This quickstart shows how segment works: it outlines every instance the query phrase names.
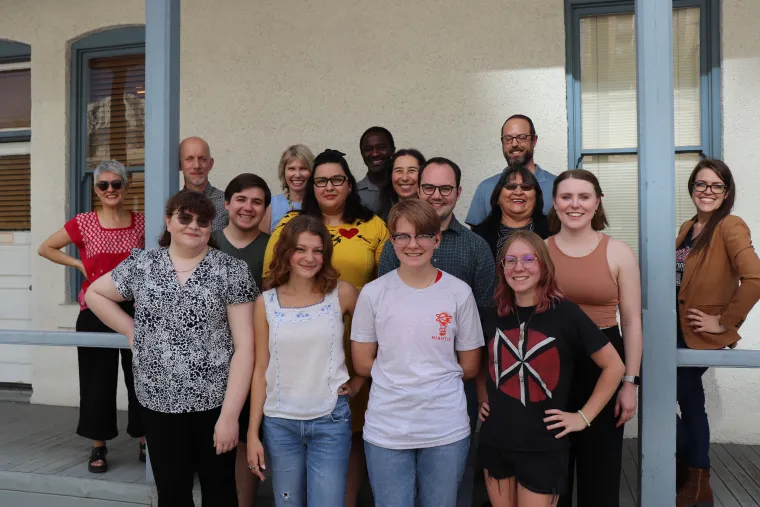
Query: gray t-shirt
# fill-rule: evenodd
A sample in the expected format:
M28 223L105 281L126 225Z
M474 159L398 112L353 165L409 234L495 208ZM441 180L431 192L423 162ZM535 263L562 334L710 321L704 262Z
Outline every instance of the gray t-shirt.
M369 180L367 175L363 179L357 182L357 189L362 203L376 214L380 213L380 202L379 198L381 189Z
M212 235L219 246L221 251L235 258L245 261L248 266L257 289L261 290L264 258L266 248L270 235L262 232L250 243L240 250L230 243L222 230L213 231Z
M475 300L469 285L441 270L438 282L424 289L414 289L405 284L394 270L366 285L360 293L352 321L351 341L378 344L377 356L371 371L372 381L369 403L365 418L364 439L372 444L389 449L417 449L447 445L468 437L471 432L461 371L456 352L472 350L484 346L484 338Z

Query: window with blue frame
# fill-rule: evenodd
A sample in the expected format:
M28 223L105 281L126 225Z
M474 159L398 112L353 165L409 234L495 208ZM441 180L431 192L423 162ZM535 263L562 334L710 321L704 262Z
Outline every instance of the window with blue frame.
M72 44L71 94L72 114L70 120L71 217L78 213L96 210L102 205L94 191L93 173L100 162L113 159L122 162L127 168L129 179L126 203L128 209L140 212L144 211L145 65L145 27L120 27L94 33ZM70 294L73 300L81 283L81 274L76 272L71 278Z
M604 194L604 204L610 223L608 233L638 250L638 172L636 64L636 48L633 1L566 0L569 149L569 166L590 170L599 178ZM718 0L673 0L673 69L675 128L676 226L693 215L695 211L686 187L688 176L700 157L721 157L719 9Z

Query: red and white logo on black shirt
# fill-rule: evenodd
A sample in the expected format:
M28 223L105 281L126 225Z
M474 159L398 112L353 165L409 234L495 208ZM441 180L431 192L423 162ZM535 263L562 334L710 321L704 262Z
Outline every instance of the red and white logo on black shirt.
M560 357L555 343L556 339L549 337L538 331L530 329L525 332L525 326L523 322L519 329L515 328L503 332L497 328L495 336L489 350L489 373L497 388L512 398L519 399L524 406L529 402L538 402L552 398L552 391L556 388L560 375Z

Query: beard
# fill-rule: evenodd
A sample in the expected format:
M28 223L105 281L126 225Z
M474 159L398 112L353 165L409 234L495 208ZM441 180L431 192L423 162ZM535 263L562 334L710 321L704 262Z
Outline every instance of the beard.
M521 152L518 151L514 152L510 151L504 153L505 158L510 168L520 166L524 166L533 160L533 150L530 148L526 148Z

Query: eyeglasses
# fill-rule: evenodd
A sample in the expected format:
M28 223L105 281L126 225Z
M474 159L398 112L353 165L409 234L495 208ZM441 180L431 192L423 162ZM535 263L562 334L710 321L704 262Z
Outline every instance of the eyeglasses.
M521 143L530 140L534 137L532 134L520 134L516 136L506 135L501 137L502 142L505 144L511 144L514 140L518 140Z
M189 225L195 220L199 228L208 228L211 224L211 220L205 218L197 217L189 213L180 212L176 212L175 215L177 216L178 222L182 225Z
M696 192L706 192L709 188L713 194L722 194L726 191L727 187L725 184L719 183L712 184L708 184L702 181L698 181L693 184L692 189Z
M424 248L429 247L434 245L435 241L435 234L417 234L414 236L405 233L393 234L392 237L394 244L400 247L406 247L410 242L413 237L418 245Z
M448 185L444 185L438 186L430 184L424 184L420 187L425 195L433 195L437 189L439 191L440 195L445 197L450 195L453 191L455 187Z
M124 182L120 180L106 181L100 181L95 183L95 187L102 192L106 192L110 186L113 190L117 191L123 188Z
M343 175L336 175L329 178L325 177L318 177L314 178L314 185L317 187L326 187L328 183L332 183L333 186L337 187L341 186L346 182L348 178Z
M507 189L509 191L514 191L519 187L524 192L528 192L534 190L535 188L533 184L527 183L518 184L514 183L508 183L510 184L505 184L503 188Z
M526 254L518 258L518 257L508 255L503 258L501 263L503 267L510 270L514 269L519 261L522 266L526 269L532 267L537 264L537 257L532 254Z

